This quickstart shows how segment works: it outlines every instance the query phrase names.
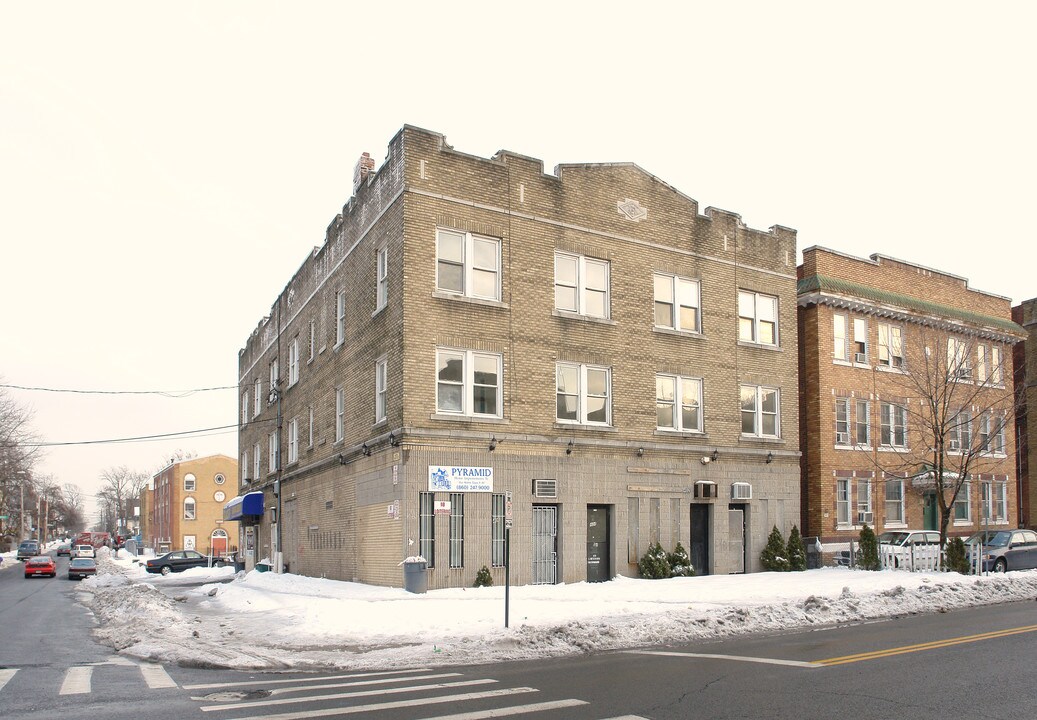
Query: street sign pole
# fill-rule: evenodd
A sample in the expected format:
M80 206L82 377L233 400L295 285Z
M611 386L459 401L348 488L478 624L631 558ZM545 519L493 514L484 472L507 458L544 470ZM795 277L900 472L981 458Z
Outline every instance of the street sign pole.
M513 521L512 506L512 494L509 490L505 496L505 516L504 520L505 526L504 534L505 548L505 628L509 627L510 578L510 533Z

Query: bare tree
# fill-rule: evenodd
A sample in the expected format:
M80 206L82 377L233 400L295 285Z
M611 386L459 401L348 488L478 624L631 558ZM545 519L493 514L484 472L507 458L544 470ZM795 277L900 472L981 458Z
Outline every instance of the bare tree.
M111 532L118 531L118 523L131 515L129 511L141 490L148 482L149 476L143 472L130 470L125 466L109 467L101 474L103 485L97 496L100 518L101 529Z
M30 487L33 467L39 455L38 440L31 427L32 413L12 399L4 389L0 387L0 515L6 515L7 519L0 521L0 534L16 536L22 534L23 504L30 506L35 500L35 495L26 501L25 490L34 490L35 486Z
M923 327L916 336L919 352L913 353L906 372L888 373L894 393L901 396L882 406L881 446L894 452L881 459L882 470L896 472L933 492L938 507L941 544L945 544L955 505L968 489L970 480L982 473L1004 472L1005 464L1013 462L1006 450L1006 430L1014 421L1014 402L1010 366L1000 345L929 330ZM980 507L988 513L994 501L993 496L983 496Z

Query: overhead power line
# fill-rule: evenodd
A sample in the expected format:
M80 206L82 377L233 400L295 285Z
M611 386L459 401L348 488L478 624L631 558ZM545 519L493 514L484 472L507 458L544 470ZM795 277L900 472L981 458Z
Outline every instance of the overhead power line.
M46 392L80 394L121 395L160 395L173 398L186 397L196 393L222 390L237 389L237 386L222 386L181 390L92 390L66 389L0 384L0 388L7 388L20 390Z
M113 444L133 442L143 442L173 438L196 437L205 437L201 433L222 434L218 431L236 430L238 425L229 425L170 433L132 437L95 440L60 442L18 443L24 447L49 447L102 444ZM263 422L273 422L271 421L259 421Z

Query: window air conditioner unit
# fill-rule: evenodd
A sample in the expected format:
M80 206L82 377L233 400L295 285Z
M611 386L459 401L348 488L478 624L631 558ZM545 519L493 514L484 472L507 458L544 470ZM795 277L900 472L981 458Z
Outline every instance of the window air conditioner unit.
M948 447L950 451L956 451L960 450L960 445L959 440L955 438L951 438L948 442Z
M752 488L751 484L743 482L737 482L732 485L731 496L733 500L750 500L752 497Z
M557 480L551 479L533 479L533 496L539 498L557 498Z
M855 354L855 363L866 364L867 362L867 354L859 352Z
M709 481L696 481L694 488L694 497L699 498L717 498L717 488L716 483Z
M841 445L850 445L849 433L847 432L836 432L836 444Z
M874 513L870 511L862 511L858 513L858 524L873 524L874 520Z

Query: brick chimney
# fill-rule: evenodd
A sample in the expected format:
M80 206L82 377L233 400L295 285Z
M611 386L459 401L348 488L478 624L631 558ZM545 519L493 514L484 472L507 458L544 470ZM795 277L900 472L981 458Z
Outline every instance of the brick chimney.
M368 152L363 152L356 165L354 170L353 189L354 195L375 168L375 160L371 158Z

